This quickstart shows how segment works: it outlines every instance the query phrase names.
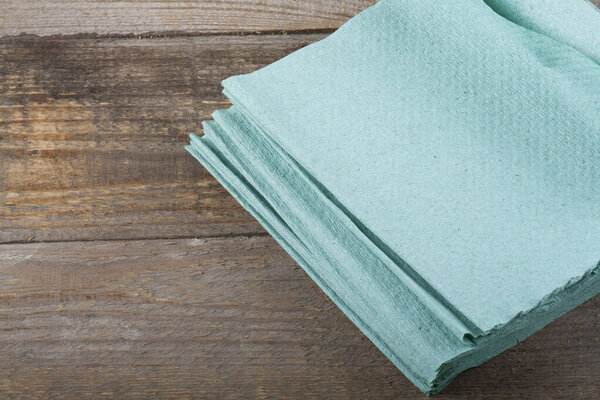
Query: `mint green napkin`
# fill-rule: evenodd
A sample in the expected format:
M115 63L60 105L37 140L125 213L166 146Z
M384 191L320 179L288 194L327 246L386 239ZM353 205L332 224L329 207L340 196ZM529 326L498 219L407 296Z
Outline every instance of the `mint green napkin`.
M252 213L363 332L425 393L439 392L457 373L491 358L600 291L600 12L585 0L383 0L351 20L325 40L306 47L252 74L229 78L222 83L234 107L215 112L213 121L204 122L204 137L193 136L188 150Z

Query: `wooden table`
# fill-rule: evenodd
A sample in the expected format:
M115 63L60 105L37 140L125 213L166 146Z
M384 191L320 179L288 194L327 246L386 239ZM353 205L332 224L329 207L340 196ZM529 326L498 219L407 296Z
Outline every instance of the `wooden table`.
M261 227L183 150L189 132L200 132L200 121L208 118L213 110L228 106L219 84L226 76L250 72L323 37L373 1L369 0L294 0L116 1L0 0L0 398L299 398L420 398L424 397L345 317ZM488 363L461 374L438 398L600 398L600 298L595 298Z

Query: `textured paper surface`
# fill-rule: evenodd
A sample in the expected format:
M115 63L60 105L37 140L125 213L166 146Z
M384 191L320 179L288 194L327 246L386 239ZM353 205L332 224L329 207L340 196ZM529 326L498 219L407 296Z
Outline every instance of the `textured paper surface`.
M206 125L204 138L193 140L189 150L255 215L364 332L425 392L436 392L461 370L477 364L512 345L597 292L600 246L600 13L587 1L489 0L432 1L428 0L384 0L351 20L331 36L256 72L224 80L225 92L235 105L232 110L216 113L214 122Z

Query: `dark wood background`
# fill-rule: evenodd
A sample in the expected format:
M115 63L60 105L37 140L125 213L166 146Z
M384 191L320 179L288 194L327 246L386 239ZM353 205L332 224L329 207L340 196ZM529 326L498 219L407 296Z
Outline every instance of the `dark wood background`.
M277 244L183 148L189 132L200 132L200 121L229 103L221 93L220 81L230 75L253 71L329 34L343 22L371 4L372 0L294 0L116 1L0 0L0 399L67 398L330 398L334 399L419 398L425 397L357 330ZM600 298L595 298L490 362L461 374L437 399L502 398L600 398Z

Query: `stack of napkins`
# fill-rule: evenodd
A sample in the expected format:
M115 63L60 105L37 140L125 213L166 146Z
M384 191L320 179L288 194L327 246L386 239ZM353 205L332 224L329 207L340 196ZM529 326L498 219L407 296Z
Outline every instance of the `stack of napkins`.
M441 390L455 375L500 353L600 291L600 12L585 0L383 0L352 19L332 35L254 73L225 79L223 85L233 107L213 113L214 121L205 121L203 137L192 136L188 150L249 210L363 332L419 389L428 394Z

